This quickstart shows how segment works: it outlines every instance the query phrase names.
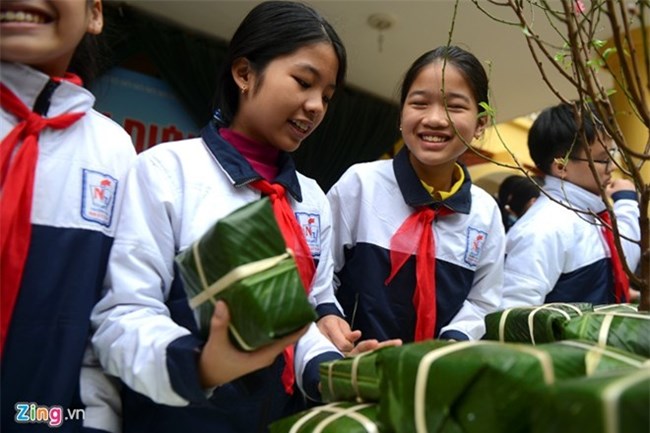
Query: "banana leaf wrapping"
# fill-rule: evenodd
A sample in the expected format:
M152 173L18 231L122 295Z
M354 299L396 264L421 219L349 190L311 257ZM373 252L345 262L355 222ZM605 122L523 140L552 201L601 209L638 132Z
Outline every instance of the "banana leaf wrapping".
M592 311L592 305L588 303L550 303L538 306L516 307L497 312L491 313L485 316L486 333L483 339L505 342L526 343L536 344L557 341L562 339L562 328L571 318L580 316L588 311Z
M377 422L377 406L373 403L365 403L361 404L348 402L337 402L315 407L292 416L276 421L270 425L270 433L378 433L391 433L392 431L384 428Z
M564 339L582 339L596 342L601 345L615 347L650 358L650 314L642 312L594 312L571 320L564 326Z
M376 364L378 355L383 349L379 349L371 352L365 352L353 357L320 363L321 391L323 401L330 402L338 401L375 402L379 401L380 395L380 377L381 371Z
M298 273L294 259L286 250L285 243L276 221L268 198L263 198L241 207L218 221L200 238L192 245L177 255L176 260L189 302L194 311L200 332L206 339L209 332L211 318L216 300L223 299L229 307L231 318L230 333L238 347L244 350L253 350L270 343L274 340L298 330L315 319L317 315L309 302Z
M555 384L537 401L533 408L533 433L579 432L600 433L647 433L650 429L650 367L633 371L621 371L574 379Z
M618 304L608 304L596 305L592 308L594 312L631 312L633 313L638 312L638 304L626 303L622 303Z
M632 353L628 351L608 346L602 346L595 342L580 340L561 340L563 341L536 346L543 348L555 346L568 346L583 351L584 357L585 376L597 375L605 372L631 370L646 368L650 367L650 360L640 355Z
M548 386L558 381L608 371L638 369L642 361L640 357L618 351L611 356L606 355L607 350L590 343L568 341L544 344L536 346L485 341L450 342L441 341L429 341L420 343L413 343L381 352L378 364L382 370L381 397L379 404L379 418L382 423L402 433L412 432L453 433L528 432L531 428L530 405Z

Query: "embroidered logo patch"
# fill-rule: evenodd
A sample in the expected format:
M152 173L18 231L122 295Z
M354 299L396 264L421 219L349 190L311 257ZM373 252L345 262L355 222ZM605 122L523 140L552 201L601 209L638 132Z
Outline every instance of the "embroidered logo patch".
M295 215L304 235L311 252L314 257L319 257L321 252L320 239L320 215L318 214L300 212L296 212Z
M83 219L109 227L111 223L118 181L110 175L105 174L92 170L82 169L82 192L81 215Z
M467 233L467 241L465 255L465 262L473 267L477 266L479 261L483 246L487 238L487 233L483 231L470 227L469 226Z

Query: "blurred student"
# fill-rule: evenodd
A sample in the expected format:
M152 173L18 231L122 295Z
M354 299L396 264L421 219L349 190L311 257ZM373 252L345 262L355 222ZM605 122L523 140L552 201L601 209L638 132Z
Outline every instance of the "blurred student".
M521 175L512 175L505 178L500 185L498 192L497 200L502 215L502 219L506 232L510 229L515 222L521 217L536 200L540 194L540 185L544 182L540 179L533 180Z
M629 302L629 284L619 257L614 247L609 215L600 194L602 187L613 202L613 209L622 238L625 259L630 269L636 269L640 259L640 235L638 198L633 183L623 179L612 179L614 144L590 105L580 106L581 114L577 123L573 105L562 104L545 109L537 118L529 131L528 144L530 154L538 169L545 174L544 192L508 233L507 238L503 308L557 302L587 302L595 304ZM590 169L590 158L595 168L597 176Z
M91 309L98 299L122 201L125 174L136 155L130 138L121 127L92 108L96 98L83 87L88 64L79 60L93 57L87 50L104 25L101 0L35 1L1 1L0 44L0 98L1 114L0 215L1 379L1 431L6 433L44 431L76 432L83 428L98 431L119 431L118 409L97 401L113 390L97 365L89 348Z

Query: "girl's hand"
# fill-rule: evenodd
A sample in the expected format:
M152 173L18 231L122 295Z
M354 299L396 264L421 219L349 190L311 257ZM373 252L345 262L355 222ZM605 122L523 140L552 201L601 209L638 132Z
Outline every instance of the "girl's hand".
M238 349L231 343L228 333L228 328L230 317L227 305L222 301L218 301L212 317L209 337L201 353L199 361L199 373L202 387L208 388L224 384L256 370L269 366L286 347L294 344L307 331L308 326L267 346L263 347L252 352L245 352Z
M352 331L348 323L341 317L334 315L327 315L318 320L317 325L321 333L325 335L342 353L350 352L354 347L355 343L361 336L361 331Z
M370 339L368 340L364 340L359 342L351 351L346 354L346 356L354 356L360 354L364 352L375 350L383 347L394 346L402 346L402 339L395 339L387 340L380 342L375 339Z

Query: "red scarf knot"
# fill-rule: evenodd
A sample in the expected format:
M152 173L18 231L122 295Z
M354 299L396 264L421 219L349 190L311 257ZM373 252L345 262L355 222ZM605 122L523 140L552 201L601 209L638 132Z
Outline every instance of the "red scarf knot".
M23 133L23 137L31 136L39 134L41 130L48 126L46 119L39 115L30 111L28 115L24 121L25 125Z
M611 217L608 211L606 210L598 214L603 223L602 231L609 249L611 258L614 283L614 291L616 303L629 302L629 279L625 271L615 243L614 234L611 228Z
M263 179L250 183L250 186L260 191L269 197L277 221L287 247L293 251L299 275L307 294L309 294L316 271L312 254L304 235L286 196L285 188L280 184L273 184ZM287 394L293 394L293 385L295 381L295 374L293 366L294 356L294 346L288 346L284 352L285 366L281 376L283 385Z
M0 292L2 300L0 311L0 350L3 350L14 307L17 299L31 238L31 213L34 181L38 155L38 136L44 128L65 129L81 118L86 113L70 113L51 118L45 118L31 111L9 88L0 83L0 107L17 117L20 121L2 141L0 149Z
M428 207L420 207L405 220L392 237L390 243L390 252L391 272L385 282L387 286L410 257L415 253L416 259L416 286L413 298L416 313L415 342L433 338L435 331L437 315L435 277L435 242L433 230L433 223L436 217L450 214L454 212L445 207L441 207L436 211Z

